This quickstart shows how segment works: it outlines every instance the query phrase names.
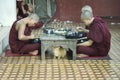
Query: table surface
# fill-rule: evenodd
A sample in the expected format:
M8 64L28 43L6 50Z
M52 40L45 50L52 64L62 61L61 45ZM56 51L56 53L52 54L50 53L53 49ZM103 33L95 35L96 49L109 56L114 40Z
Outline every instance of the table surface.
M69 41L67 42L74 41L75 41L77 45L77 41L80 40L87 39L87 37L77 38L66 38L66 37L62 35L52 34L41 33L41 35L39 37L41 41L58 41L56 40L61 41L67 41L65 42Z
M77 40L75 39L69 39L65 38L65 36L54 34L50 34L42 33L40 37L41 40Z

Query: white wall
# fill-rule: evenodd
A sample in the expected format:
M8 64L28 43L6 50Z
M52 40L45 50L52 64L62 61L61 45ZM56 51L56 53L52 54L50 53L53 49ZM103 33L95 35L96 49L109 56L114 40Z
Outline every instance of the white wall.
M13 23L16 19L16 0L0 0L0 22L3 26L4 27L0 28L0 53L1 55L3 51L8 44L8 38L10 29Z
M4 24L2 25L5 26L11 26L16 19L16 0L0 0L0 23Z

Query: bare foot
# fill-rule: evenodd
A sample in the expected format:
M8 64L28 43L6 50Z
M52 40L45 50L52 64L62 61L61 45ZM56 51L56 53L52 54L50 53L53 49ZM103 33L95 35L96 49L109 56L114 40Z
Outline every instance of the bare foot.
M88 55L84 54L77 54L77 57L81 58L88 57L90 57Z
M29 54L34 55L34 56L38 54L38 50L33 50L35 51L29 52Z

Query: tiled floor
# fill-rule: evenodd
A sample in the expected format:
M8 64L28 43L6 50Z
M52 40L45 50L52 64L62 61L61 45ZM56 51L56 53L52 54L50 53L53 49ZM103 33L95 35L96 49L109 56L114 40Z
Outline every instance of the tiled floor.
M105 64L97 63L98 64L93 63L89 64L90 63L80 63L80 62L75 64L73 63L69 64L71 63L61 64L62 63L56 64L2 64L0 70L0 80L120 80L120 64L115 64L103 63Z
M46 61L41 61L39 56L33 56L9 57L3 57L5 56L0 57L0 80L120 80L120 53L119 55L120 47L120 26L113 26L109 28L111 29L110 30L112 35L112 46L109 54L112 59L113 60L76 60L76 61L64 59L59 60L51 59L46 59Z
M120 80L120 63L118 62L116 63L111 60L76 60L76 62L75 62L72 60L66 60L68 59L62 60L57 60L49 59L45 61L40 61L39 57L35 57L36 56L32 57L18 57L0 58L1 59L0 76L0 80Z

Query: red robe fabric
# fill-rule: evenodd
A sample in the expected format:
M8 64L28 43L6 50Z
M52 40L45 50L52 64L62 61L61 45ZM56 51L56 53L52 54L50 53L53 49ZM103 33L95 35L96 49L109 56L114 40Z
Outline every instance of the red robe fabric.
M35 29L40 28L42 27L44 23L40 21L39 22L34 25L36 26L31 26L31 29Z
M30 44L28 40L24 41L18 39L18 32L15 28L16 26L16 22L18 21L15 21L12 26L11 31L10 29L9 40L9 44L12 52L14 53L18 53L22 54L27 53L31 51L38 50L40 49L40 44L36 43L34 44ZM28 36L31 34L31 28L27 27L26 28L24 33L27 37ZM27 26L27 25L26 24L26 26Z
M93 41L93 42L92 46L87 47L85 46L78 46L77 49L77 53L82 53L86 54L90 56L107 56L110 49L111 35L104 21L100 18L95 17L95 18L91 25L85 28L89 30L89 33L87 35L88 39L94 40Z

